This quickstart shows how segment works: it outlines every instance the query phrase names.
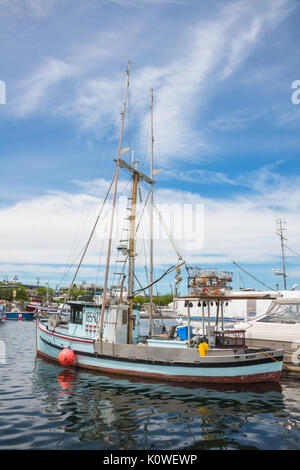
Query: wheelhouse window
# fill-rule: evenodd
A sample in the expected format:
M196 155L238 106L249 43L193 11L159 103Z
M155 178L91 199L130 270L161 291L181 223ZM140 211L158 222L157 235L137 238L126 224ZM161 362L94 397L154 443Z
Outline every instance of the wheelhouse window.
M78 324L82 324L83 322L83 310L82 312L83 306L81 305L71 304L70 323Z
M82 311L75 311L71 317L71 323L80 324L82 324L83 319L83 315Z

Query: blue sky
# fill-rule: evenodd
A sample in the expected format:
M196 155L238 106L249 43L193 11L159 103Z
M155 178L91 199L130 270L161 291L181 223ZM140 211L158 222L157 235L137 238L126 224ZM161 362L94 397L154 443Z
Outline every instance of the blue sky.
M157 177L156 198L162 204L204 204L204 241L187 247L184 240L177 240L190 264L215 265L237 271L228 261L236 260L256 276L274 287L277 280L271 271L280 264L280 244L275 232L275 216L281 216L287 223L287 244L300 254L299 231L300 192L299 188L300 106L292 103L292 82L300 79L299 29L300 5L299 0L227 0L0 0L0 79L6 83L6 105L0 105L0 152L1 166L0 211L1 222L0 277L18 275L21 280L33 280L38 277L54 286L64 273L66 263L83 245L113 171L113 159L116 155L127 60L131 61L129 112L126 118L124 145L130 144L144 171L149 171L149 110L150 88L154 88L155 163L162 171ZM97 239L79 278L92 281L99 262ZM300 282L299 258L287 251L288 285ZM175 262L171 249L157 247L165 252L165 260L157 254L158 272ZM242 274L245 284L260 287L254 281ZM167 279L161 289L169 289Z

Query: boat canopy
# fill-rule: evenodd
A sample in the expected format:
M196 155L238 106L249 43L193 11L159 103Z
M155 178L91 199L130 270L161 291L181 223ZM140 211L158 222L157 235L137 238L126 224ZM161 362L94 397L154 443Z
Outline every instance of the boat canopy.
M294 304L300 304L300 298L277 298L279 299L274 299L273 302L275 304L287 304L285 305Z

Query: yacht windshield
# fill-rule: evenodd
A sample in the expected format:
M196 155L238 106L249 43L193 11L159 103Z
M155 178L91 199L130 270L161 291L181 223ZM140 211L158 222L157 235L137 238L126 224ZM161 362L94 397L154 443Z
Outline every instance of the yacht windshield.
M258 320L258 322L279 323L291 324L300 323L300 304L279 304L271 306L266 316L265 316Z

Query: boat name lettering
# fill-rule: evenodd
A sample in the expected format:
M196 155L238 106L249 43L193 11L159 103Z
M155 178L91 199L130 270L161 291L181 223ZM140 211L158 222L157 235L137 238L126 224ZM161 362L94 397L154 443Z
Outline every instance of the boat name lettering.
M93 322L94 320L94 315L92 314L87 314L86 317L86 322Z

